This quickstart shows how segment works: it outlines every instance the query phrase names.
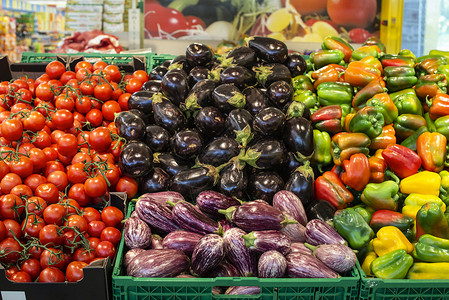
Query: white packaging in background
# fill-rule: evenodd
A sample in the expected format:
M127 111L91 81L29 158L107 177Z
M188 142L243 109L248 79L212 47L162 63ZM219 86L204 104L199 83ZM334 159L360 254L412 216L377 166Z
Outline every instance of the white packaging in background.
M103 16L103 20L104 22L115 23L123 23L124 19L124 14L110 14L104 13Z
M110 14L123 14L125 11L125 7L124 2L123 4L115 5L109 4L105 4L104 7L104 12Z
M110 33L119 32L123 32L124 30L124 23L117 23L103 22L103 31L106 32Z

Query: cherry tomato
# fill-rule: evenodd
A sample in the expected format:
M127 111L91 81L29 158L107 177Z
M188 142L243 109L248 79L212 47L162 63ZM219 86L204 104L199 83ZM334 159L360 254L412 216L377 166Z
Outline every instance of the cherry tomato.
M120 177L120 170L116 165L111 163L107 163L107 168L103 168L105 169L103 171L111 186L115 186L118 182ZM97 170L96 175L98 176L102 175L101 174L100 170Z
M117 83L112 81L110 83L113 88L113 91L111 95L111 99L117 101L119 98L124 92L121 88L119 88Z
M27 104L27 108L31 106L27 103L30 103L33 97L33 96L32 92L27 89L21 88L16 92L15 97L17 97L17 102L20 103L25 103Z
M62 110L57 110L52 116L52 121L56 128L60 130L66 130L72 127L74 119L73 114L69 111L65 109L60 109Z
M40 230L39 235L39 240L41 244L46 246L49 247L56 247L62 245L64 239L60 229L57 225L53 224L50 224L46 225Z
M89 135L89 143L93 149L99 152L103 152L108 150L109 149L112 142L111 134L109 130L107 128L103 127L98 127L91 131Z
M112 142L109 151L114 156L116 160L118 160L121 152L125 145L124 145L123 141L120 140L116 140Z
M115 118L116 114L120 113L122 111L118 102L113 100L109 100L111 101L106 101L102 106L102 111L104 119L109 121L113 121Z
M95 253L96 257L104 258L108 257L112 260L114 258L115 254L116 251L114 246L111 242L107 241L101 241L97 246L95 249Z
M33 246L28 249L28 254L30 254L30 257L35 259L40 260L40 257L44 249L41 247L37 246Z
M143 83L139 80L135 78L130 78L127 83L125 87L127 93L131 93L132 94L138 91L142 88Z
M39 233L41 229L45 226L45 223L43 219L35 215L29 215L22 223L21 225L25 234L32 237L37 238L39 237Z
M124 93L119 97L118 102L122 111L127 111L129 110L128 105L128 101L131 95L130 93Z
M46 164L51 161L55 161L58 157L58 152L54 149L58 147L53 147L51 146L56 144L53 144L48 147L46 147L42 149L46 157L47 162Z
M102 101L106 101L110 99L113 91L111 85L107 83L103 83L96 86L95 85L94 91L94 97Z
M120 72L119 68L115 65L107 65L103 70L103 71L111 76L111 80L118 83L119 82L121 81L122 75Z
M11 276L10 280L14 282L31 282L32 280L31 276L26 272L24 271L18 271Z
M39 282L63 282L65 281L65 277L63 272L61 270L54 267L47 267L42 270L39 276Z
M24 205L23 200L19 197L15 195L11 194L7 194L2 197L0 197L0 215L5 219L15 219L17 220L22 213L24 209Z
M20 239L22 236L22 230L21 225L15 220L11 219L2 220L6 230L6 237L15 238Z
M46 65L46 74L48 75L49 79L59 79L64 72L66 71L64 66L61 62L57 61L53 61Z
M91 109L86 115L86 120L94 127L98 127L102 124L103 120L103 116L101 111L98 109Z
M7 165L4 161L0 160L0 178L3 178L6 174L10 173L10 170L8 164Z
M84 275L83 274L83 268L87 266L88 266L88 264L84 262L78 261L73 261L67 266L66 273L67 281L70 282L76 282L82 280Z
M62 225L66 214L66 207L60 204L51 204L44 210L43 215L44 221L48 224Z
M123 219L123 212L119 209L113 206L106 206L101 213L101 220L109 227L116 227L120 224Z
M100 237L102 232L106 227L105 222L95 220L88 223L88 229L87 231L90 236L95 237Z
M94 72L93 67L91 63L87 61L82 61L78 62L75 66L75 72L76 72L81 69L83 68L87 69L92 72L93 70Z
M94 94L94 89L97 84L94 82L89 82L85 81L81 83L79 88L80 88L81 93L85 96L93 96Z
M38 196L42 198L49 204L53 204L58 202L59 198L59 191L56 185L50 182L48 182L38 186L35 190L35 196ZM45 221L48 223L50 222Z
M3 253L0 257L0 262L7 263L15 263L20 257L22 246L14 239L9 237L4 239L4 240L0 242L0 253ZM106 247L103 247L102 251L104 251L102 253L106 252ZM114 255L115 253L115 248L114 250ZM114 246L111 243L112 247Z
M84 169L85 168L85 164L80 162L71 165L67 167L67 175L69 182L74 184L77 183L84 183L85 181L88 177L88 175Z
M96 162L105 162L113 164L115 163L115 158L113 154L111 153L106 152L102 153L98 153L94 152L96 153L92 153L92 160Z
M21 121L17 119L8 119L10 120L5 120L1 123L0 127L0 131L2 136L9 141L15 141L19 140L22 136L23 132L23 125Z
M73 199L64 199L59 202L59 204L63 205L66 209L66 215L78 214L79 211L81 211L81 208L78 202Z
M30 258L26 260L21 264L20 269L25 272L28 273L31 278L31 280L35 280L39 275L42 269L41 268L40 263L38 260L33 258Z
M65 172L61 171L54 171L47 176L47 180L49 183L53 183L58 189L61 192L63 192L66 188L68 185L68 180L67 175Z
M128 199L131 199L137 194L138 190L138 186L137 181L133 178L125 176L122 176L118 181L115 188L117 192L126 192Z

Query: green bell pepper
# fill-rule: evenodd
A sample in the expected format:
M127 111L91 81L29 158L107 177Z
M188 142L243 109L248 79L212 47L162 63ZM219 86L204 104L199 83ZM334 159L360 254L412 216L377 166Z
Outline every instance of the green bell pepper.
M406 147L416 152L417 150L417 140L421 134L428 131L428 130L426 126L422 126L411 135L404 140L401 144L401 145Z
M339 105L344 104L351 105L353 96L353 90L352 86L347 83L337 82L323 82L318 85L317 90L320 105L322 106L335 105Z
M437 70L438 70L439 73L444 75L447 81L448 79L449 81L449 65L440 65Z
M376 95L366 102L366 106L370 106L374 107L380 112L381 112L384 118L385 125L391 124L398 116L398 110L397 108L391 99L391 97L386 93L382 93L377 95Z
M425 262L449 262L449 239L440 238L429 234L425 234L420 237L418 241L415 245L412 255L417 260Z
M406 89L395 93L389 94L398 110L398 115L405 114L423 115L423 110L421 102L414 92L413 93L407 92L413 89Z
M446 170L442 170L444 171L439 172L439 174L441 178L441 182L439 198L447 205L445 206L449 206L449 172ZM449 209L445 212L445 216L448 212L449 214Z
M407 66L414 67L415 63L415 59L413 57L401 55L385 54L378 59L381 61L382 65L384 68L390 66Z
M374 275L379 278L386 279L402 279L406 276L408 271L413 264L413 257L407 253L405 249L397 249L375 259L371 264L371 269Z
M449 239L449 226L447 221L441 208L436 202L430 201L423 205L417 213L416 218L416 236L418 239L423 235L427 233L441 238Z
M415 75L415 68L408 66L391 67L393 66L384 68L384 73L386 77L386 85L387 89L391 92L402 90L413 86L417 83L417 79Z
M363 203L375 210L397 210L399 197L398 193L399 189L399 185L394 181L388 180L381 183L371 183L367 184L362 194L361 199Z
M374 237L374 232L365 220L363 216L358 213L354 208L348 208L336 211L333 220L335 228L339 234L347 240L352 249L359 249L368 244L370 240Z
M335 49L333 50L322 50L316 51L311 54L310 58L313 63L315 67L315 69L319 69L324 66L330 64L340 64L340 63L344 64L344 61L345 55L342 50Z
M449 138L449 115L438 118L434 122L436 132L440 133L446 137L448 140Z
M295 92L296 93L308 90L313 92L315 90L313 84L308 76L304 75L299 75L292 78L292 85Z
M376 58L379 58L382 54L381 49L376 45L365 45L361 47L360 47L352 52L351 57L351 61L358 61L368 56L372 56Z
M416 57L414 53L408 49L401 49L398 53L398 55L405 56L413 58L413 59L416 63Z
M418 115L410 114L400 114L394 122L394 127L396 134L397 138L402 141L409 137L415 132L422 126L427 127L427 123L424 117Z
M325 131L320 131L315 129L313 132L313 136L314 152L311 158L311 162L317 165L320 170L324 166L328 165L332 162L331 147L331 139L329 133Z
M447 81L445 75L441 74L434 74L430 75L424 75L419 78L415 87L415 91L417 96L423 101L428 98L432 98L438 93L447 93Z
M374 212L376 212L372 208L363 204L359 204L355 206L354 205L354 210L360 214L369 225L370 222L372 217Z
M371 106L365 106L357 112L351 120L349 124L349 130L352 132L361 132L366 134L372 139L380 135L382 131L384 124L384 117L382 113L378 111L375 107Z
M306 90L302 91L298 90L298 92L295 92L293 97L293 101L302 102L310 109L315 108L318 106L318 100L316 94L314 93L310 90Z

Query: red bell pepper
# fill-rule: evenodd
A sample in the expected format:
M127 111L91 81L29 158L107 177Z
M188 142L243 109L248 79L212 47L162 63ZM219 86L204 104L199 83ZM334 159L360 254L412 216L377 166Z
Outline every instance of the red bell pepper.
M362 191L366 185L369 181L371 174L370 168L369 161L366 155L362 153L358 153L351 156L349 160L344 160L343 165L344 171L341 176L341 179L344 184L358 191Z
M385 92L386 90L385 86L385 82L380 78L377 79L372 81L365 86L360 90L357 93L354 97L352 102L352 106L357 110L363 108L368 100L374 96L374 95Z
M445 165L446 157L446 152L447 140L445 136L440 133L436 132L424 132L418 137L417 142L417 152L422 161L423 169L434 172L438 172L442 171Z
M389 145L386 149L382 151L382 156L390 169L397 175L402 178L404 178L417 173L417 172L421 165L421 158L413 151L406 147L396 144L392 144L394 145Z
M311 120L313 124L318 130L322 131L326 131L330 133L335 134L342 131L342 126L341 122L342 114L342 110L340 105L329 105L319 109L311 115Z
M318 177L315 181L315 199L327 201L335 207L335 208L340 209L346 208L348 204L353 201L353 196L349 190L345 186L336 174L330 171L326 171L323 175Z
M440 117L444 116L449 115L449 94L438 93L431 99L426 101L429 108L429 111L431 119L434 120L438 119Z
M315 80L314 84L315 90L321 82L334 82L343 81L343 79L340 75L347 69L343 66L335 64L330 64L325 66L324 66L317 70L311 73L311 77Z

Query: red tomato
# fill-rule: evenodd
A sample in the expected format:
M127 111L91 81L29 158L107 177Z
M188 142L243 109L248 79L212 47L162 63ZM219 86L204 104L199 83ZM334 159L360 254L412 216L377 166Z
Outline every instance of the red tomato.
M36 216L41 216L46 208L47 207L47 203L43 198L36 196L35 196L28 198L26 201L27 205L26 208L28 213L32 213L38 215Z
M36 111L32 111L28 117L27 117L22 120L24 130L29 130L33 132L37 132L43 129L45 125L45 118L40 112Z
M39 233L39 240L41 244L50 247L56 247L62 245L64 239L60 229L57 225L53 224L48 224L43 227Z
M80 89L81 93L85 96L90 96L94 95L94 89L96 85L96 82L91 82L85 81L80 84Z
M33 165L33 170L36 171L41 169L45 167L47 162L47 158L43 150L42 150L38 148L34 148L29 151L29 156L31 161Z
M31 280L35 280L39 275L42 269L41 268L40 263L38 260L33 258L30 258L26 260L21 264L20 269L25 272L28 273L31 278Z
M35 259L39 260L42 253L44 249L41 247L37 246L33 246L28 249L28 254L30 254L30 257Z
M183 14L177 10L165 7L156 2L151 2L145 4L145 23L146 29L149 33L151 38L161 37L159 30L161 30L172 35L173 37L177 38L181 36L186 35L185 30L188 29L187 22Z
M58 161L48 161L46 164L45 170L44 171L44 175L48 177L48 175L55 171L65 171L65 169L62 163Z
M90 251L83 248L80 248L76 249L73 255L73 260L75 261L79 261L87 263L90 263L95 257L95 251Z
M75 200L76 201L81 205L79 206L86 206L92 203L92 198L86 195L84 188L84 184L82 183L76 183L71 187L68 193L68 197Z
M82 61L78 62L75 66L75 72L76 72L81 69L83 68L87 69L92 72L93 71L93 67L91 63L87 61Z
M14 282L31 282L32 280L31 276L26 272L24 271L18 271L11 276L10 280Z
M66 214L66 207L60 204L50 204L44 211L43 216L44 220L47 224L51 224L62 225Z
M66 200L62 200L58 203L64 206L66 210L66 215L79 214L77 213L81 211L81 208L78 202L73 199L64 199Z
M84 262L78 261L73 261L67 266L66 273L67 281L70 282L76 282L82 280L84 275L83 274L83 268L87 266L88 266L88 264Z
M114 246L111 242L107 241L101 241L97 246L95 249L95 253L96 257L104 258L108 257L112 260L114 258L115 254L116 251Z
M89 143L93 149L99 152L103 152L107 151L110 147L112 142L111 134L110 132L107 128L103 127L99 127L90 132L89 137Z
M6 228L3 222L0 219L0 241L2 241L6 236Z
M46 65L46 73L49 77L49 79L59 79L64 72L66 71L65 68L65 67L61 62L57 61L53 61Z
M74 79L76 79L76 75L75 72L71 71L66 71L61 75L60 80L63 85L66 85L69 80Z
M100 236L101 241L107 241L111 242L114 246L117 246L120 241L121 237L121 233L120 230L114 227L107 227L103 229Z
M85 168L85 164L80 162L74 164L67 167L67 177L70 183L84 183L88 177L88 175L84 169Z
M117 101L119 98L124 92L121 88L119 88L117 83L112 81L110 83L113 88L113 91L111 95L111 99Z
M19 175L18 175L14 173L9 173L5 175L0 182L0 187L1 191L5 194L9 193L13 187L14 187L17 185L22 184L22 180Z
M10 120L5 120L1 123L0 128L0 132L3 137L9 141L15 141L19 140L22 136L23 132L23 125L21 121L17 119L8 119Z
M55 105L56 109L65 109L71 112L74 110L75 104L75 100L72 98L65 95L60 95L56 97L55 101Z
M74 134L64 134L58 139L57 143L58 147L58 151L61 155L73 157L78 151L78 141Z
M111 101L106 101L102 106L102 113L105 120L112 121L115 119L116 114L120 113L122 111L120 106L118 102L113 100L109 100Z
M33 173L33 163L31 159L25 156L21 156L17 161L15 160L11 161L10 166L10 172L14 173L18 175L23 179L24 179L29 176Z
M70 163L74 164L80 162L84 163L83 164L91 161L92 160L90 156L86 153L82 152L79 152L72 158L72 162ZM83 148L86 149L88 148Z
M95 237L100 237L102 232L106 227L105 222L95 220L88 223L88 229L87 231L90 236Z
M4 240L0 242L0 253L3 253L0 257L0 262L7 263L15 263L20 257L20 251L22 251L22 246L14 239L9 237L4 239ZM102 251L107 251L106 247L103 247ZM115 253L115 248L114 250L114 255ZM114 246L111 243L112 247Z
M128 107L128 101L131 95L130 93L124 93L119 97L118 102L122 111L126 111L129 110Z
M126 192L128 198L131 199L137 194L138 190L138 186L137 181L133 178L125 176L124 176L119 179L119 180L116 185L115 190L118 192Z
M35 196L38 196L42 198L49 204L53 204L58 202L59 198L59 191L57 187L57 186L50 182L48 182L38 186L35 190Z
M49 247L42 252L40 259L40 263L42 268L52 267L60 269L63 269L65 265L65 253L58 249Z
M372 34L368 31L362 28L353 28L355 29L351 29L348 34L353 43L364 43Z
M99 221L101 220L101 216L100 212L96 209L91 207L84 207L83 210L82 216L85 218L88 223L92 222L93 221Z
M16 266L12 266L10 267L5 271L6 277L6 278L10 279L14 274L20 271Z
M63 192L66 188L68 185L68 180L67 175L65 172L61 171L54 171L47 176L47 180L49 183L53 183L58 189L61 192Z
M37 238L39 237L39 233L41 229L45 226L45 223L43 219L35 215L28 215L28 217L23 221L21 225L25 234L32 237Z
M43 176L39 174L33 174L29 176L24 180L25 185L29 186L33 192L33 194L38 186L47 182L46 177Z
M50 161L54 161L58 158L58 154L56 150L50 145L49 147L46 147L42 149L46 157L47 163Z
M57 110L52 116L52 121L56 128L60 130L66 130L72 127L73 123L74 120L73 115L70 111L65 109L60 109L62 110Z
M365 28L371 25L375 18L377 10L377 0L368 0L364 1L354 0L327 0L327 10L328 14L332 21L338 25L343 26L349 28Z
M120 224L123 219L123 212L119 209L113 206L106 206L101 213L101 220L109 227L116 227Z
M64 225L65 226L73 228L77 228L79 232L83 233L87 231L88 225L86 221L82 216L75 214L69 216L68 217Z
M20 103L24 104L26 103L28 107L30 107L28 103L30 103L33 97L33 96L32 92L27 89L21 88L16 92L15 97L17 97L17 102Z
M92 197L100 197L104 195L107 191L107 184L105 180L102 176L95 176L95 177L87 179L84 184L85 191L87 196Z
M86 120L94 127L98 127L102 124L103 120L103 116L101 111L98 109L91 109L86 115Z
M111 85L107 83L103 83L96 86L95 85L94 91L94 97L102 101L106 101L110 99L113 91Z
M3 178L6 174L10 173L10 170L8 164L7 165L4 161L0 160L0 178Z
M137 79L141 81L143 83L147 82L149 79L149 77L146 71L142 70L136 70L132 75L132 77Z
M121 81L122 75L120 72L119 68L115 65L107 65L103 70L103 71L111 76L111 80L118 83L119 82Z
M125 87L127 93L131 93L132 94L138 91L142 88L143 83L139 80L135 78L130 78L127 83Z
M24 205L23 200L19 197L15 195L11 194L7 194L2 197L0 197L0 215L5 219L13 219L17 220L22 213L24 209Z
M33 196L33 192L30 187L26 186L28 185L20 184L22 185L18 185L11 189L10 194L12 194L21 197L29 197Z
M81 69L79 69L76 73L76 79L80 82L81 82L93 73L89 70L84 68Z
M99 238L95 237L90 237L88 238L89 244L89 248L91 249L95 249L101 241Z
M65 281L65 277L63 272L59 269L52 267L48 267L44 269L43 269L40 274L39 277L39 282L63 282Z
M21 225L15 220L11 219L7 219L2 221L6 229L6 235L5 237L15 238L20 239L22 236L22 230Z
M109 65L106 62L102 61L97 61L99 62L94 63L93 67L93 71L95 71L99 69L102 70Z
M54 93L53 93L51 85L47 82L43 82L36 87L35 90L36 97L37 97L43 101L48 102L52 101L54 97Z

